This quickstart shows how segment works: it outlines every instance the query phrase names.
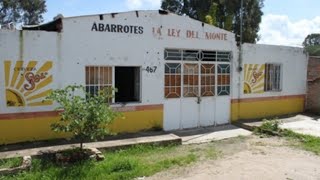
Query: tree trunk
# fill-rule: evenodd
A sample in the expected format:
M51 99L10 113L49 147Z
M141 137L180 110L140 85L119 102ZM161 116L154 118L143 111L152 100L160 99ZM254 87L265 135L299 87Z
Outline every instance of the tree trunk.
M83 151L83 141L81 139L80 146L80 150Z

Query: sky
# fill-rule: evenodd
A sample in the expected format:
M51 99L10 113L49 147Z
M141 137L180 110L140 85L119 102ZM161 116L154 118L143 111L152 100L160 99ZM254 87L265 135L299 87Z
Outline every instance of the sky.
M320 0L265 0L264 2L263 15L259 33L260 39L258 43L265 44L281 45L300 46L307 35L311 33L320 33ZM83 0L47 0L47 11L44 15L45 22L50 21L58 14L61 14L65 17L83 15L96 14L134 10L156 10L160 8L161 0Z

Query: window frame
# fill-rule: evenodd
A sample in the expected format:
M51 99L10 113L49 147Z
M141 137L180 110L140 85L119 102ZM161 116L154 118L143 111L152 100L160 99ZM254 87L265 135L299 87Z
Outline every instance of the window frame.
M268 62L270 63L265 63L265 77L264 88L264 92L281 92L283 87L283 65L282 63L278 63ZM273 76L270 78L268 77L267 77L269 73L268 71L269 71L268 65L271 65L275 67L279 67L279 71L278 73L279 77L277 83L279 84L275 85L279 87L274 87L273 84ZM269 82L271 78L271 80L272 84L271 85L271 89L269 89L268 84L268 80ZM274 70L276 68L273 68L273 72Z
M166 94L166 90L165 81L163 86L164 92L163 97L166 99L193 98L192 97L184 96L184 64L198 64L198 69L199 73L198 76L199 80L198 87L198 93L199 97L208 97L229 96L232 94L231 90L232 90L231 86L232 78L232 67L233 53L232 51L220 50L197 49L165 48L163 52L164 52L164 69L166 66L166 64L177 63L181 65L181 72L180 76L181 82L180 86L181 90L179 97L169 97ZM202 77L201 70L201 66L204 64L210 64L214 65L214 85L213 83L214 89L213 96L203 96L201 91L202 87L201 82ZM218 65L225 65L229 65L230 70L229 75L229 85L218 85ZM195 60L186 60L184 57L184 51L197 51L199 59ZM218 87L224 87L229 86L228 90L228 94L222 94L218 92ZM219 58L219 55L225 55L228 54L228 60L223 58ZM179 56L169 56L170 52L171 53ZM164 81L165 79L166 73L164 73ZM208 54L210 55L206 56L205 57L205 53ZM212 58L211 61L208 57ZM214 56L211 55L214 54Z
M85 85L84 85L85 87L89 86L93 86L94 85L89 83L87 86L86 77L87 79L86 74L87 76L86 68L93 67L97 67L99 68L104 67L111 68L111 84L110 84L112 88L116 88L115 85L115 68L118 67L127 67L138 68L139 70L139 99L138 101L122 102L115 102L115 91L112 92L112 99L110 103L110 105L114 106L124 104L138 104L142 103L142 69L143 71L142 66L118 65L85 65L84 70L85 68ZM86 92L88 91L85 88Z

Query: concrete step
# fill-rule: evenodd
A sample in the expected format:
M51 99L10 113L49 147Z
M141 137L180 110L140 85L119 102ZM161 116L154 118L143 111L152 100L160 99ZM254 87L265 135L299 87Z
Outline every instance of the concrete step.
M123 139L119 140L113 140L96 142L84 143L84 147L96 148L100 150L110 150L133 146L135 145L150 144L168 145L169 144L182 144L182 140L180 137L173 134L163 134L165 135L150 136L134 138ZM64 150L69 149L76 147L79 147L79 144L69 144L65 145L62 145L46 147L34 148L21 150L11 151L1 152L0 155L0 159L19 157L26 156L36 156L41 155L41 152L56 151Z

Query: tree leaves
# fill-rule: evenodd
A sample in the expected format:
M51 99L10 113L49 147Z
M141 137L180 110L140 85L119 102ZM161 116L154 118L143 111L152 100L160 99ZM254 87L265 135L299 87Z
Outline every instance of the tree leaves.
M309 55L314 56L320 56L320 34L316 33L312 33L314 34L309 34L305 39L303 43L303 45L305 49L309 54Z
M0 0L0 24L17 23L22 23L25 25L34 25L43 22L43 17L42 15L47 11L46 8L46 1L44 0Z
M218 27L231 31L237 35L240 35L240 18L241 6L239 0L175 0L163 0L162 3L161 8L172 12L177 14L182 15L186 14L192 18L215 25ZM263 14L262 9L264 0L244 0L243 12L243 42L256 43L259 39L259 25L261 22L261 18Z
M118 116L119 118L119 113L115 112L109 105L108 103L114 91L111 87L100 91L97 95L92 95L85 92L85 88L82 86L74 86L67 86L66 88L54 90L46 99L52 100L60 104L63 110L60 114L62 119L58 122L51 125L52 130L58 132L65 132L72 133L75 138L79 139L81 144L82 144L85 139L96 140L105 136L106 135L111 134L107 126L114 121Z

